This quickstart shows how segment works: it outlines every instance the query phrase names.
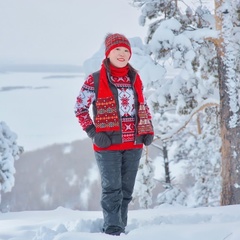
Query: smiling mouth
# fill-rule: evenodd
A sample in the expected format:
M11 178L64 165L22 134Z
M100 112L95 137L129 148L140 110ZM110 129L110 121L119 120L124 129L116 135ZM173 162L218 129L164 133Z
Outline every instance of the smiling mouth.
M126 60L123 58L118 58L118 61L123 62Z

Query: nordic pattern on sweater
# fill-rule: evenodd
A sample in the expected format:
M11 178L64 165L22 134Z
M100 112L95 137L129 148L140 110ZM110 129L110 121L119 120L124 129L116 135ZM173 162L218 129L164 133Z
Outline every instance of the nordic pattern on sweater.
M129 76L121 77L113 77L112 75L111 80L112 82L116 87L118 91L119 110L121 119L122 129L122 139L123 143L126 142L133 142L134 140L135 128L135 116L134 99L134 95Z
M127 76L122 77L111 77L111 81L116 87L118 91L119 113L120 113L122 128L122 138L123 142L134 142L135 124L135 118L134 97L133 90L130 82L130 78ZM80 124L84 130L93 123L91 117L89 113L89 109L91 105L95 100L94 83L93 76L89 75L85 81L80 91L75 107L75 113L78 119Z

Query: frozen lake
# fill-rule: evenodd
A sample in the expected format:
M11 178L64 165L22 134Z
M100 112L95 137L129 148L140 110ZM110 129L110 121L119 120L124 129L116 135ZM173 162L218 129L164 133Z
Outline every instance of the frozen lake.
M52 73L20 72L14 72L12 73L0 73L0 121L6 122L10 129L18 135L18 144L24 147L25 151L30 151L49 145L56 143L66 143L86 137L86 136L79 125L77 119L74 114L74 106L76 98L84 80L82 73Z

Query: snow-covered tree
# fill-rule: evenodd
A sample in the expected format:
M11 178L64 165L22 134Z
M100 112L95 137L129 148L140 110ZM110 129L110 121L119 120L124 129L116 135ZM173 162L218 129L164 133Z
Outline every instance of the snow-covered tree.
M212 124L207 127L202 127L200 134L198 130L198 122L195 117L200 113L206 118L206 113L213 107L219 106L219 92L218 75L219 65L217 59L217 53L214 40L218 38L218 34L215 27L214 14L199 2L199 6L194 9L188 6L181 1L161 0L133 0L133 5L141 8L140 25L145 25L149 22L149 27L147 39L148 52L157 65L162 66L166 71L165 77L160 77L149 85L153 90L149 99L152 103L152 108L154 112L154 123L159 135L163 140L171 138L176 141L175 148L176 156L180 154L184 154L183 159L187 160L194 159L194 165L192 165L192 173L196 174L195 178L197 179L201 163L207 161L212 162L216 161L215 155L209 153L215 153L219 155L219 146L216 146L214 142L218 133L211 135L211 130ZM208 168L212 167L211 172L215 172L213 164L207 164L201 176L202 179L206 179L209 172ZM196 136L191 152L186 146L186 142L192 134ZM219 173L216 173L215 178L211 180L216 184L215 188L219 189ZM195 185L195 193L203 188L203 182ZM195 154L209 148L208 154ZM218 107L214 118L217 119ZM179 133L184 129L184 134ZM206 198L209 199L205 191ZM179 161L176 157L175 161Z
M179 188L176 186L169 186L165 191L159 194L158 194L157 198L157 202L160 206L162 204L179 205L186 205L186 200L187 196L185 192L184 192Z
M162 144L162 148L160 148L162 153L165 176L165 178L163 182L162 180L162 185L165 189L166 190L158 194L157 199L157 204L161 205L162 204L181 205L186 205L186 198L187 196L185 192L172 181L170 170L170 166L171 160L169 160L168 155L168 150L166 141ZM168 140L168 145L172 145L173 141L171 139L169 142Z
M7 192L11 191L11 190L14 185L14 176L15 172L14 161L18 159L20 154L23 152L23 148L17 145L17 135L9 129L5 122L0 122L0 191Z
M198 114L197 119L199 123L198 134L192 134L187 137L186 142L182 143L180 150L178 153L179 155L175 158L185 158L189 162L187 171L191 173L193 180L193 185L189 190L189 197L194 203L189 204L195 206L215 206L220 204L221 180L220 174L221 172L221 156L220 152L221 144L221 140L219 132L220 131L218 119L215 117L218 110L215 106L211 108L207 108L205 114L201 113Z
M144 153L142 157L141 158L139 168L136 179L136 182L133 195L133 201L137 198L138 198L140 207L145 209L149 208L152 204L152 192L156 185L154 178L154 167L152 161L149 157L148 150L148 148L146 148Z
M179 128L182 123L185 123L184 119L188 119L194 111L207 104L212 103L218 103L218 93L217 64L215 46L209 39L216 37L216 32L211 30L214 26L214 19L210 12L205 8L199 6L194 13L190 8L185 8L185 12L182 13L182 9L178 5L179 1L161 0L156 1L144 0L134 0L134 4L141 8L142 15L140 17L140 23L145 24L147 19L151 20L147 38L147 42L149 53L154 60L156 65L160 65L166 69L166 77L160 77L150 84L155 90L149 99L153 102L156 112L160 113L158 128L160 128L161 133L165 133L172 129L171 124L178 118L180 124L174 126ZM167 122L168 126L163 126L162 122ZM169 61L172 65L169 67ZM170 113L173 113L171 117Z

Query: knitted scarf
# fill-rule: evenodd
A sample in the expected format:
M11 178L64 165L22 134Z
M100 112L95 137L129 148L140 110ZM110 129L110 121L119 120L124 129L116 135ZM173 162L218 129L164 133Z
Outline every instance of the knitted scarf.
M95 119L96 132L109 131L120 131L120 122L118 114L117 105L115 99L111 90L110 89L105 66L103 63L100 70L99 83L98 96L96 100L96 104L97 112ZM142 90L143 89L142 82L139 75L136 73L136 78L134 83L134 87L138 97L139 106L138 115L139 119L137 129L137 135L149 134L153 134L153 130L151 122L148 118L148 114L144 102L144 98ZM121 77L127 75L129 71L129 66L121 68L117 68L112 65L110 65L111 76Z

